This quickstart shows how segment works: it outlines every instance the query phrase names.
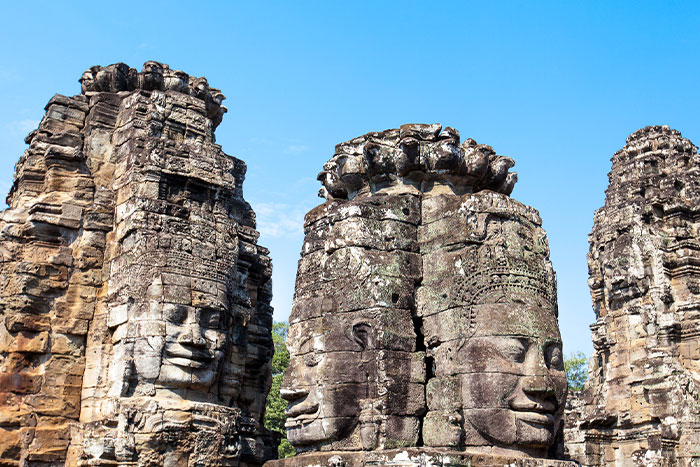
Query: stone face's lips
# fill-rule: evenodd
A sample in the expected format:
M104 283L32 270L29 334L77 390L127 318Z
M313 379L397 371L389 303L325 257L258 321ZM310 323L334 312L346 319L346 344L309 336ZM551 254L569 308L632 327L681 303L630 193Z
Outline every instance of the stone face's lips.
M523 421L531 424L540 425L550 428L554 426L555 419L554 415L550 413L528 412L524 412L516 411L516 417L519 421Z
M522 412L547 413L555 413L556 409L555 405L551 402L546 401L540 402L522 402L518 401L510 404L511 409L515 411Z
M170 358L166 360L171 364L182 367L199 368L203 368L209 364L206 362L194 360L187 358Z
M281 388L280 393L281 397L288 400L296 400L306 396L309 392L305 389L289 388Z
M538 402L519 402L511 403L511 408L515 413L517 420L524 421L532 424L543 425L553 427L555 420L556 405L548 401Z
M208 349L198 349L178 344L171 344L166 347L165 353L169 362L175 365L198 368L208 365L211 360L213 360L214 356Z
M297 417L295 418L288 418L285 424L285 428L299 428L304 425L306 425L318 419L315 417L307 417L301 418Z
M287 416L291 418L300 419L307 419L313 417L302 417L305 415L315 415L317 416L319 408L319 403L308 402L304 401L304 402L297 403L292 405L286 411Z

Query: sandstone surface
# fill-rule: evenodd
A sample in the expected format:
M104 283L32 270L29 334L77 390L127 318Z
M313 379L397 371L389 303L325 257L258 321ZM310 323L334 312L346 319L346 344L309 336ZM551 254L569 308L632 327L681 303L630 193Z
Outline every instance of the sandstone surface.
M522 459L525 465L547 465L534 460L552 458L561 450L561 418L567 392L557 319L556 286L546 237L537 211L508 197L518 177L509 171L515 162L470 139L461 143L458 131L436 125L411 124L392 130L368 134L336 146L336 152L319 175L326 202L308 213L287 342L291 359L281 393L288 401L287 437L302 455L276 462L272 465L329 465L339 452L349 465L393 463L390 450L413 446L415 453L460 451L466 466L473 455L484 459Z
M596 319L592 327L594 349L585 390L571 399L567 415L566 444L569 457L589 466L617 465L680 466L700 465L700 246L698 231L700 224L700 157L695 146L677 131L664 125L640 129L628 137L626 145L613 156L605 204L595 215L588 258L590 287Z
M319 453L315 452L300 455L282 460L269 462L266 466L303 467L362 467L366 466L391 467L535 467L578 467L574 462L548 459L526 458L519 456L496 455L473 453L457 450L430 448L409 448L369 451L340 451Z
M254 213L242 196L245 163L224 153L213 135L226 110L221 92L200 79L156 62L146 62L141 73L121 63L87 70L81 78L82 93L72 97L57 95L50 100L40 126L25 139L29 147L16 166L14 183L7 199L9 208L0 214L0 466L112 465L259 465L274 452L273 440L260 423L270 380L272 310L269 251L258 245Z

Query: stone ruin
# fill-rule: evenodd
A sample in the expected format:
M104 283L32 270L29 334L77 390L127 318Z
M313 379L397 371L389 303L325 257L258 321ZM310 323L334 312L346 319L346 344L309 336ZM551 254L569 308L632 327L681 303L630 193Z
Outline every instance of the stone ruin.
M25 139L29 147L16 166L14 183L7 199L9 208L0 214L0 466L110 465L132 466L179 465L186 466L260 465L276 451L273 438L260 424L271 375L271 265L267 250L257 244L254 213L241 194L246 164L223 153L213 134L226 110L221 92L200 79L156 62L147 62L141 72L121 64L92 68L81 76L82 94L71 97L56 95L50 100L40 126Z
M291 359L282 387L282 395L288 402L286 431L299 456L269 463L270 467L384 465L573 465L567 462L550 460L562 452L562 416L567 389L557 315L555 275L550 262L547 239L537 211L508 197L518 177L509 171L515 162L470 139L461 143L458 131L435 125L411 124L387 131L371 133L336 146L336 153L319 175L326 202L308 213L287 342Z
M596 212L588 263L596 323L592 325L594 350L585 390L570 394L562 422L567 393L557 315L556 282L538 212L509 197L517 178L513 160L441 126L416 124L366 135L341 144L319 175L325 203L308 213L288 337L291 359L281 393L288 402L287 434L299 455L267 464L272 467L395 465L571 466L570 458L585 465L700 466L700 223L700 157L694 144L666 126L648 127L633 133L614 157L605 206ZM254 213L241 194L246 164L222 152L213 135L226 110L221 92L198 78L151 61L139 72L123 64L92 68L82 75L80 96L53 96L38 129L25 138L29 147L17 164L7 210L0 212L0 466L258 466L276 456L276 436L262 426L265 399L270 386L272 313L269 251L258 245Z
M640 129L628 137L626 146L613 156L605 205L596 212L588 257L589 281L596 321L592 326L594 350L589 371L589 380L583 392L570 400L567 417L566 442L569 455L583 464L591 466L616 465L682 466L700 465L700 170L700 159L696 146L666 125Z

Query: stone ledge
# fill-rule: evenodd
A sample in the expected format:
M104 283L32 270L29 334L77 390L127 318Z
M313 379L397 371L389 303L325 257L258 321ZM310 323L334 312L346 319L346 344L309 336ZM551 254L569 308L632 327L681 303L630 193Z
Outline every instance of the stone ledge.
M527 458L446 450L431 448L406 448L387 450L347 452L317 452L298 455L290 458L266 462L264 467L352 467L369 466L414 467L548 467L575 467L579 465L575 462L545 459Z

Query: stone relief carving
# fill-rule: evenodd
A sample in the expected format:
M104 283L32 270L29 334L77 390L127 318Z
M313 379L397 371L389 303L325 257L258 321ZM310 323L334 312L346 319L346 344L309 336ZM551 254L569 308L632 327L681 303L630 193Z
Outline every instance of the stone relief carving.
M30 147L17 165L14 183L0 225L3 257L0 361L7 384L2 386L0 456L6 464L131 465L258 465L275 454L273 438L260 424L270 380L272 314L269 252L258 244L254 213L241 194L246 164L225 154L215 142L214 131L226 110L221 92L208 86L206 79L193 77L156 62L146 62L141 73L123 64L92 68L81 76L82 94L72 97L54 96L39 127L26 138Z
M40 126L26 138L29 147L17 165L7 209L0 216L0 465L258 465L273 455L274 441L260 424L270 375L271 284L268 251L257 244L254 213L241 194L245 165L216 146L214 132L226 111L221 92L200 78L148 61L141 72L122 64L91 68L81 76L81 95L52 97ZM562 419L566 389L557 319L556 282L538 212L509 198L517 178L513 160L441 126L416 124L365 135L339 145L319 176L325 203L308 213L289 332L291 360L282 393L289 402L288 437L302 455L278 463L293 465L412 465L445 460L482 466L526 461L533 465L561 465ZM589 256L590 284L596 318L590 382L585 391L569 401L566 437L568 455L588 466L633 461L670 465L694 465L698 435L697 261L697 147L669 127L647 127L632 134L614 159L605 206L596 213Z
M390 462L396 448L412 447L429 456L436 452L469 452L495 458L552 458L561 448L561 421L566 391L556 305L556 286L546 238L537 212L508 197L518 176L508 171L514 161L470 140L461 144L458 131L436 125L405 125L399 129L369 134L336 146L336 153L319 175L326 203L307 213L288 338L291 360L281 393L288 401L288 438L302 455L276 463L297 466L328 462L333 454L354 466L370 462L369 452L383 452L373 462Z
M589 370L589 380L584 391L570 399L567 417L566 446L569 456L585 465L599 466L629 462L657 466L696 465L700 438L697 409L700 349L697 330L700 302L697 295L698 225L698 170L700 159L695 145L667 126L650 126L629 135L624 147L613 155L605 205L595 213L593 230L589 237L589 281L596 321L592 326L594 351Z

